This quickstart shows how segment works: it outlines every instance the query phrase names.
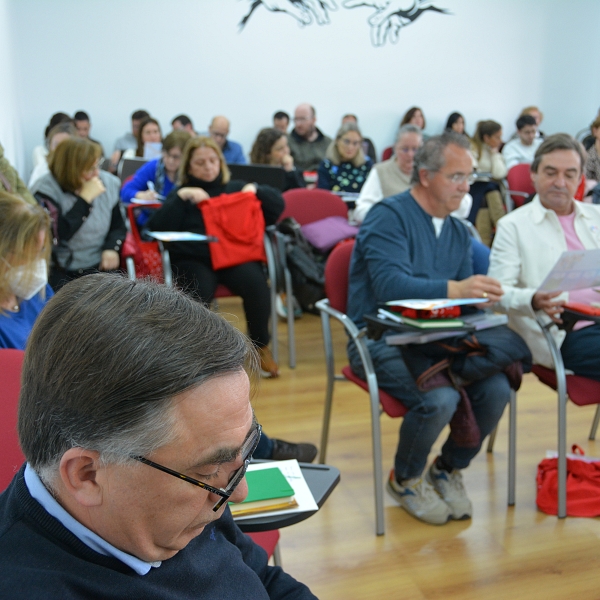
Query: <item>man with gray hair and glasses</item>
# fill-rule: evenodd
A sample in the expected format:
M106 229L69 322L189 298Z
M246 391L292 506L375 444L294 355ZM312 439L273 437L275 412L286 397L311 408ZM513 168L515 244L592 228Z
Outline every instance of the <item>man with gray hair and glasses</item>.
M501 299L503 289L496 280L484 275L473 275L470 236L465 226L451 215L468 191L472 175L472 162L466 138L451 132L426 140L416 154L411 189L372 205L357 236L351 262L347 313L360 328L365 325L364 315L376 313L380 303L398 299L482 298L494 303ZM425 473L428 456L439 435L452 419L460 399L459 391L448 385L425 391L417 386L402 357L400 346L387 345L385 335L379 340L367 340L380 388L402 401L408 410L401 424L399 443L387 486L388 491L409 514L430 524L444 524L450 519L462 519L471 517L472 507L463 485L460 470L466 468L480 449L481 443L468 447L459 444L451 437L444 443L440 455ZM482 440L495 428L509 399L510 391L506 374L498 373L465 386ZM350 342L348 352L352 369L360 378L365 376L356 346Z
M276 567L268 567L266 554L236 527L226 501L240 501L246 496L245 470L262 434L250 404L250 378L256 374L256 357L245 337L227 322L177 290L149 282L130 281L115 275L101 274L84 277L65 286L48 305L33 329L25 356L18 419L19 440L27 460L0 499L0 598L175 598L315 598L308 589Z
M594 287L569 292L538 290L564 251L582 251L600 248L600 210L598 206L576 201L574 196L581 182L585 161L582 145L569 134L559 133L547 137L537 149L531 168L531 175L536 192L533 200L499 220L490 258L490 273L500 280L506 293L497 309L508 314L509 326L523 336L533 355L534 362L553 369L553 361L542 331L536 321L536 313L548 322L562 323L561 315L566 302L590 305L598 302L599 295ZM549 329L561 351L565 367L576 374L600 381L600 325L589 321L578 321L570 332L554 327Z

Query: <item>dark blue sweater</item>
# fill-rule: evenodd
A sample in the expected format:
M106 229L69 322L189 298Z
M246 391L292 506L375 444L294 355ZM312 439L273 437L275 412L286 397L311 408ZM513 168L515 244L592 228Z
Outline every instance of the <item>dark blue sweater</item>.
M378 303L401 299L430 299L447 297L447 280L462 280L472 275L471 243L467 228L453 217L446 217L440 236L436 238L431 216L424 211L410 193L406 191L376 204L370 209L357 236L351 262L347 313L360 328L364 325L363 315L377 312Z
M84 544L53 517L30 495L24 481L22 468L0 498L0 598L5 599L111 599L178 600L203 598L221 600L259 599L314 600L315 596L303 585L276 567L268 567L266 553L239 530L227 509L221 518L208 527L185 548L142 577L119 560L99 554Z

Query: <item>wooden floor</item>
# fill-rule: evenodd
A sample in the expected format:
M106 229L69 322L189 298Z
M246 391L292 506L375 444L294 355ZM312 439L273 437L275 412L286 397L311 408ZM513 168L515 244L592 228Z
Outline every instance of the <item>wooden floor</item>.
M572 599L600 599L600 521L596 519L557 518L540 513L535 506L535 468L548 449L556 449L556 395L529 374L518 395L516 507L507 508L507 414L501 421L493 455L482 451L463 475L474 506L473 519L437 527L416 521L396 505L390 497L385 498L386 534L375 537L370 420L366 393L350 383L337 382L327 462L341 470L341 482L319 513L299 524L281 531L282 560L285 570L308 585L321 600L388 598L392 599ZM319 317L306 315L296 322L297 342L297 369L287 368L286 325L280 323L278 337L281 344L281 377L276 380L263 380L253 404L258 418L270 436L319 444L325 381ZM588 455L600 456L600 444L586 440L595 408L568 406L568 444L579 443ZM400 421L383 416L382 421L384 473L391 467ZM227 317L243 325L243 314L236 299L221 300L221 312L236 316ZM340 329L335 333L338 368L345 364L345 337ZM442 444L444 433L433 449L433 457Z

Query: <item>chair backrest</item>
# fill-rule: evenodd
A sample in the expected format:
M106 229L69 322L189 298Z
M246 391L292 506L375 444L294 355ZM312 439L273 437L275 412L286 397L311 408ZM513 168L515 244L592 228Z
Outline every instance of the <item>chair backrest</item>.
M0 349L0 493L6 488L25 460L19 444L16 426L17 422L17 409L21 383L21 374L24 352L20 350L8 349Z
M530 195L535 193L535 189L531 177L530 164L526 163L522 163L514 166L509 170L506 177L510 190L523 192ZM525 200L522 196L512 195L511 196L516 207L521 206Z
M334 194L327 190L319 189L307 189L299 188L284 192L285 208L278 221L288 217L293 217L300 225L304 225L332 216L340 216L347 218L348 209L346 203Z
M120 178L122 183L131 176L135 174L139 168L145 164L149 160L139 157L134 157L136 158L123 159L119 165L118 174Z
M352 253L355 244L354 240L348 240L337 245L330 254L327 260L325 270L325 291L331 307L345 314L347 307L347 302L349 278L349 270Z

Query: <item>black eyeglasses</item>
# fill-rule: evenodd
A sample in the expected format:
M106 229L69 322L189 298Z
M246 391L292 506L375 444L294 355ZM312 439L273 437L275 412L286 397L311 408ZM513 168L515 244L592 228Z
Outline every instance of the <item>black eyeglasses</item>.
M240 453L242 457L243 463L232 475L226 487L224 488L217 488L173 470L140 456L132 456L131 458L168 474L183 480L219 496L220 498L213 507L213 511L217 512L230 497L243 478L261 437L262 429L261 425L257 423L255 427L241 447Z

